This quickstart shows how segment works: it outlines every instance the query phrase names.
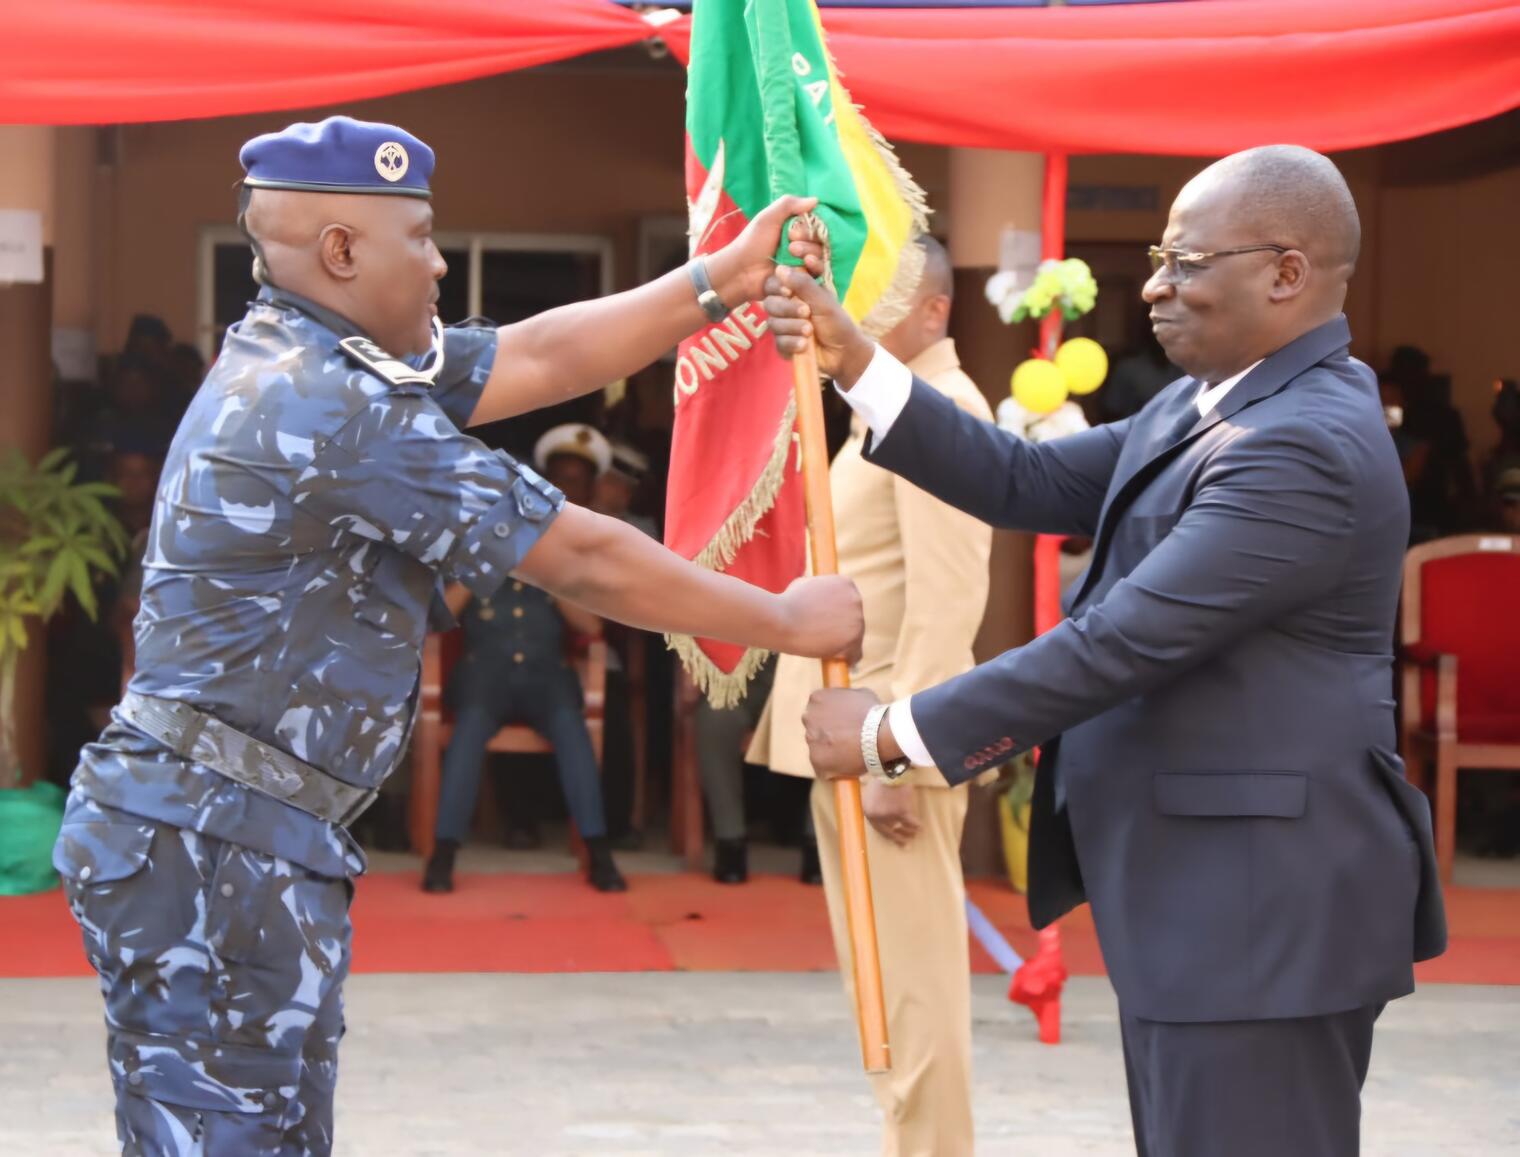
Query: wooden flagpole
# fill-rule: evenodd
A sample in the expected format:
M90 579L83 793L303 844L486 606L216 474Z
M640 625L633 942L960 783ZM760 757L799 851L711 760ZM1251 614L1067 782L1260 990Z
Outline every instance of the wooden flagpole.
M869 870L866 854L864 820L858 779L840 779L834 785L857 1016L864 1069L870 1074L890 1071L891 1061ZM824 420L815 348L810 340L805 351L792 358L806 510L814 575L839 573ZM823 660L823 680L825 688L848 688L850 667L843 659Z

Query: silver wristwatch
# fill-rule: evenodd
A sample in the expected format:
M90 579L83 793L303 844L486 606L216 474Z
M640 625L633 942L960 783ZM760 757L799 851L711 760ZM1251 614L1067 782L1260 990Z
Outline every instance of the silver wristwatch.
M709 320L715 323L723 321L730 312L712 285L707 266L706 255L693 258L687 267L690 279L697 296L698 303Z
M862 752L869 777L880 782L893 783L902 778L911 769L911 761L904 757L883 765L878 749L878 736L881 724L889 709L888 705L879 704L869 709L862 726L861 739Z

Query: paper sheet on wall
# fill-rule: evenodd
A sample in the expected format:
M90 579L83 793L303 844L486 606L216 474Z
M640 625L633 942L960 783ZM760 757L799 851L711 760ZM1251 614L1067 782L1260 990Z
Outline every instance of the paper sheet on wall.
M42 213L35 210L0 210L0 284L15 283L41 283L44 279Z

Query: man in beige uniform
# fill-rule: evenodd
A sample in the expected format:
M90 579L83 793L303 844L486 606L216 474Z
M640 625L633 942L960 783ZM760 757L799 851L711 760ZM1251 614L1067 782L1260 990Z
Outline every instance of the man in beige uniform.
M892 785L862 782L870 867L893 1060L891 1073L870 1078L884 1113L883 1157L962 1157L972 1152L968 938L959 847L968 799L966 790L951 790L937 769L916 768ZM858 416L831 469L840 573L856 581L866 612L863 657L852 673L852 685L871 689L889 703L969 670L988 592L991 528L861 458L865 426ZM926 269L910 315L880 343L922 378L971 413L990 421L993 414L976 385L961 369L947 329L953 292L949 258L939 243L925 237ZM748 758L780 773L813 777L801 720L810 692L822 685L819 662L782 657ZM833 787L820 781L813 788L812 805L837 956L849 960ZM840 968L853 1003L851 971Z

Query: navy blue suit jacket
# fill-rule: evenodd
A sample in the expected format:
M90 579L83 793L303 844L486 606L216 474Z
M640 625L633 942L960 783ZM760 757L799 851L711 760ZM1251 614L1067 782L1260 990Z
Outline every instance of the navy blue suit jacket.
M1068 618L1044 636L912 698L913 719L938 766L955 782L1015 752L1043 744L1031 839L1030 915L1040 927L1090 898L1109 974L1127 1014L1154 1020L1207 1021L1311 1016L1382 1002L1413 990L1412 962L1444 950L1445 928L1425 797L1406 782L1395 748L1391 646L1409 520L1407 494L1371 372L1348 355L1349 331L1343 316L1307 333L1258 365L1207 416L1198 417L1196 379L1174 382L1133 418L1048 443L1030 444L969 416L922 383L870 459L994 526L1094 537L1092 566L1067 595Z

